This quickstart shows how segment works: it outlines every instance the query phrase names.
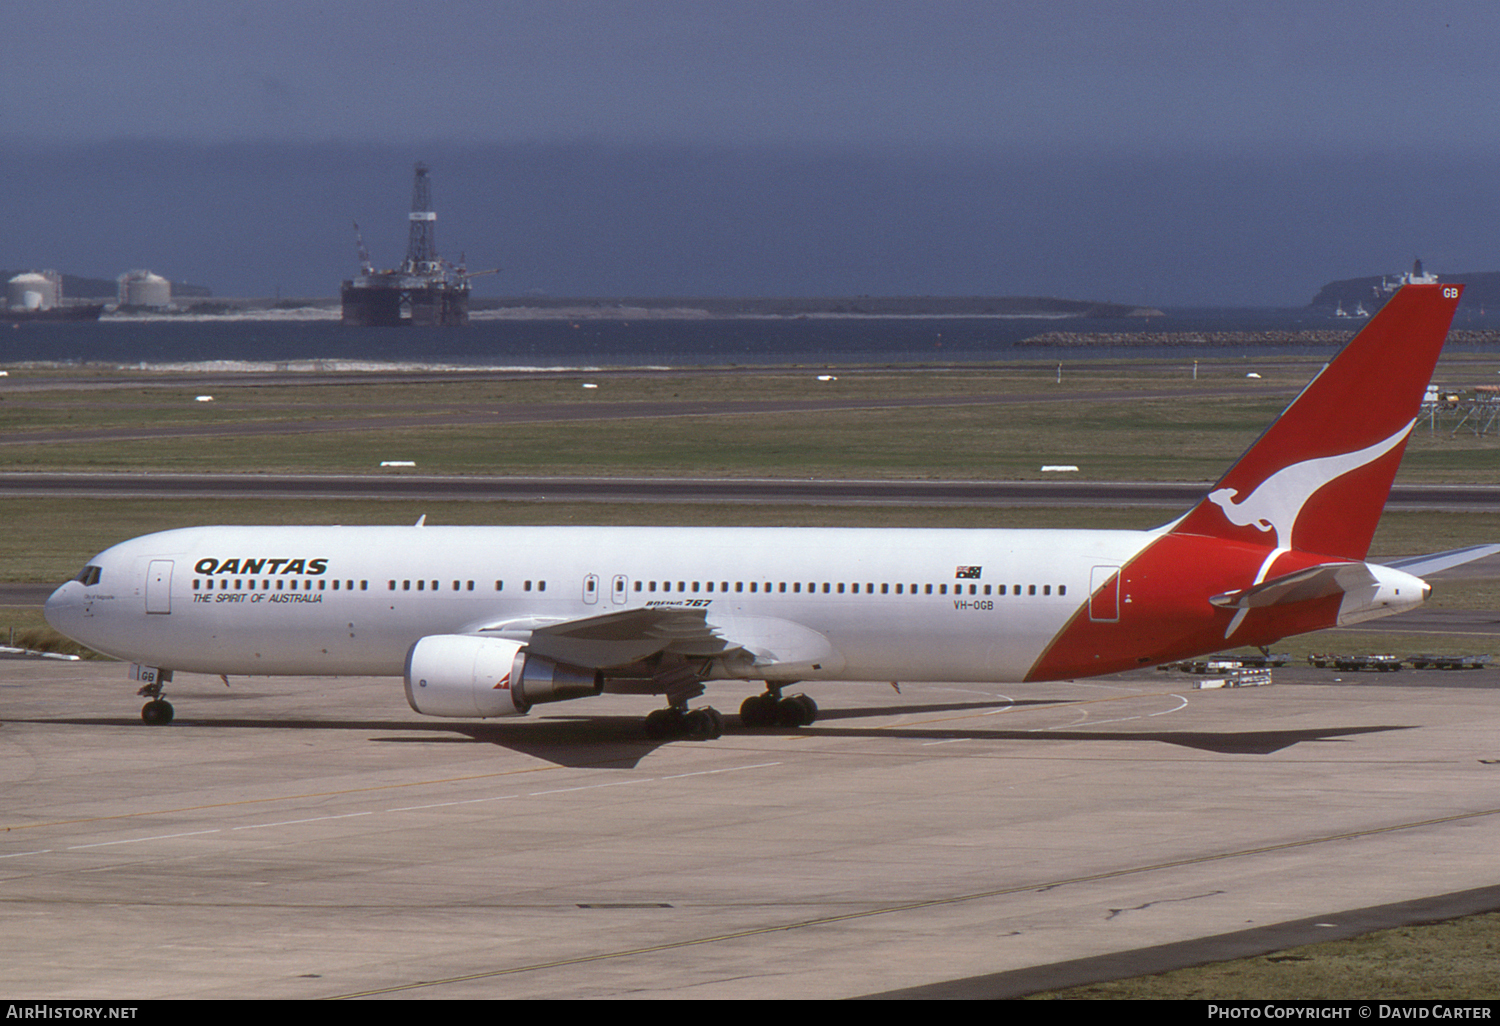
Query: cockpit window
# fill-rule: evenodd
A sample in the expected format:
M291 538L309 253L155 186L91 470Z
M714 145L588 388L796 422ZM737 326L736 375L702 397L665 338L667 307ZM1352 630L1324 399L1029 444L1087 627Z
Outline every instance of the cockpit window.
M86 586L94 586L99 583L101 574L101 567L93 565L86 565L74 579Z

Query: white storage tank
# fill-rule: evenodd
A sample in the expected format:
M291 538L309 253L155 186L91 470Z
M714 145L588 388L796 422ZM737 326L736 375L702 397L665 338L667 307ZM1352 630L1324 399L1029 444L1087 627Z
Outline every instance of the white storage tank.
M135 270L122 275L117 279L118 293L117 297L120 305L130 307L165 307L171 304L171 284L169 280L146 270Z
M16 275L7 282L6 306L10 308L28 310L49 310L61 303L61 278L57 272L28 272Z

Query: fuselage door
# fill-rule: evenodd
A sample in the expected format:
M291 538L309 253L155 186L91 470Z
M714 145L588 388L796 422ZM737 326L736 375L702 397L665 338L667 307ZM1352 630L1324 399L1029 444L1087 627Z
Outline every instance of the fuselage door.
M616 575L613 579L611 595L612 602L615 604L623 604L627 602L628 598L628 578L624 575Z
M146 581L146 613L151 614L170 614L170 594L173 565L173 560L152 560L149 565Z
M596 604L599 597L599 589L600 581L598 575L594 574L589 574L584 578L583 587L583 601L588 604Z
M1094 566L1091 570L1089 612L1090 620L1098 622L1118 622L1120 618L1119 607L1119 583L1120 566Z

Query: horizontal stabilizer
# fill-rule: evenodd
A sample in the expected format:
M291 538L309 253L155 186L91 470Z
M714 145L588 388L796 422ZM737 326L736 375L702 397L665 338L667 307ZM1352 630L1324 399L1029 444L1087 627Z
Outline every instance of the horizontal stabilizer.
M1375 585L1379 580L1366 563L1340 562L1315 566L1243 589L1219 594L1208 600L1215 606L1233 609L1251 609L1302 602L1335 594L1346 593L1358 587Z
M1386 562L1383 564L1420 577L1426 577L1444 570L1475 561L1500 552L1500 544L1485 544L1420 556L1414 556Z

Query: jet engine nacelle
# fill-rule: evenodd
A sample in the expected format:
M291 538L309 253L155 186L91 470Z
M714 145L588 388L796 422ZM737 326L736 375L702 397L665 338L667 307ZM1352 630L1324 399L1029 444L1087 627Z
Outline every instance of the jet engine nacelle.
M500 717L526 714L533 705L601 694L604 684L599 670L562 664L527 652L523 643L502 639L463 635L438 635L421 638L408 652L405 665L405 691L409 705L420 714L449 717Z

